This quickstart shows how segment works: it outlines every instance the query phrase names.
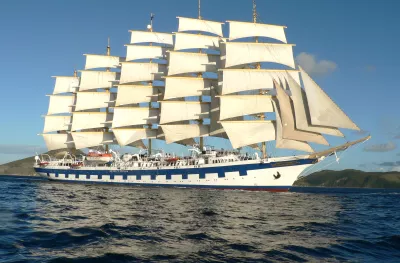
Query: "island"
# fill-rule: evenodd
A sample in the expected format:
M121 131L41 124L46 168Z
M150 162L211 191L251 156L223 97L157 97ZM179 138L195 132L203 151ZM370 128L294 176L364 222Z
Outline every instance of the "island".
M332 170L325 170L311 174L307 176L299 178L294 184L294 186L321 187L344 187L367 188L395 188L400 189L400 172L366 172L358 170L347 169L347 170L336 171Z

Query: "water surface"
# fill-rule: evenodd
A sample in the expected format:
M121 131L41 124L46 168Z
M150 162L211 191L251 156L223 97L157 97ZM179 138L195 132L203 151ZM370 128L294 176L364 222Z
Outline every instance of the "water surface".
M156 188L145 188L126 186L74 184L44 181L32 178L0 177L0 262L228 262L400 262L400 190L299 188L287 193L252 192L224 190Z

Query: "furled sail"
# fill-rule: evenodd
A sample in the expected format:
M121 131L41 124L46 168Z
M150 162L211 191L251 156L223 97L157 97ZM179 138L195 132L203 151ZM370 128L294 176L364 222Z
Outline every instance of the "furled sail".
M117 85L118 91L116 101L116 106L120 106L140 103L149 102L157 102L162 94L163 87L159 87L150 85Z
M94 54L83 54L86 56L86 60L85 69L107 68L116 68L119 66L120 62L124 60L124 59L117 56L100 55Z
M293 102L295 117L296 128L306 131L319 133L342 137L344 136L339 130L335 128L319 126L311 125L311 121L310 119L308 102L304 91L298 83L298 82L293 79L289 74L287 79L291 93L292 94L291 98Z
M282 42L287 43L286 36L284 30L287 27L283 26L273 25L250 22L232 21L227 21L229 24L229 40L234 40L239 38L256 37L264 37L271 38L282 41Z
M167 88L165 89L164 100L178 98L193 96L209 96L211 87L217 86L217 80L215 79L195 77L182 77L167 76L165 79L165 85Z
M197 31L206 32L217 35L222 37L223 36L222 32L222 28L223 22L219 22L211 21L200 19L193 18L177 17L179 20L178 32L187 31Z
M295 68L294 58L293 55L292 44L263 43L241 42L226 42L226 62L225 67L229 67L251 63L262 62L271 62L280 64Z
M75 92L79 85L79 77L71 76L53 76L56 80L54 89L53 94L53 95L62 93L66 93Z
M101 132L71 132L75 146L76 149L80 149L92 147L105 145L114 143L114 137L113 133L100 131Z
M343 128L357 130L361 130L340 108L312 79L301 67L299 67L304 86L306 93L309 106L311 121L312 125L318 125L339 128Z

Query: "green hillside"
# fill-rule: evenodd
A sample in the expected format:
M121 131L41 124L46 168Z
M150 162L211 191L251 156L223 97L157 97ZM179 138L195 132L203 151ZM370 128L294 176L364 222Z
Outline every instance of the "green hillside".
M0 174L3 175L34 175L35 173L33 167L35 161L33 155L32 157L30 157L0 165ZM58 158L62 158L65 152L64 150L56 150L54 151L50 151L46 153L50 155L51 156L57 156ZM81 154L83 154L84 153L78 150L72 151L72 153L77 156Z
M400 188L400 172L365 172L357 170L346 170L338 171L326 170L324 171L318 172L299 179L295 182L294 186L311 186L334 187L349 187L372 188Z

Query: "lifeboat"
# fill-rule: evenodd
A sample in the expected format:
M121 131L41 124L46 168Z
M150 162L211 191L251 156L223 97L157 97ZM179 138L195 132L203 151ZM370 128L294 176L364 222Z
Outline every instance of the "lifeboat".
M90 162L98 163L99 164L104 164L113 161L113 157L111 153L105 153L93 152L89 152L87 156L86 155L86 160Z
M69 166L72 168L78 168L82 166L83 166L83 162L76 162L78 163L74 163Z
M39 165L42 166L46 166L50 163L48 162L40 162Z
M168 162L175 162L179 160L179 158L177 157L171 157L164 159Z

